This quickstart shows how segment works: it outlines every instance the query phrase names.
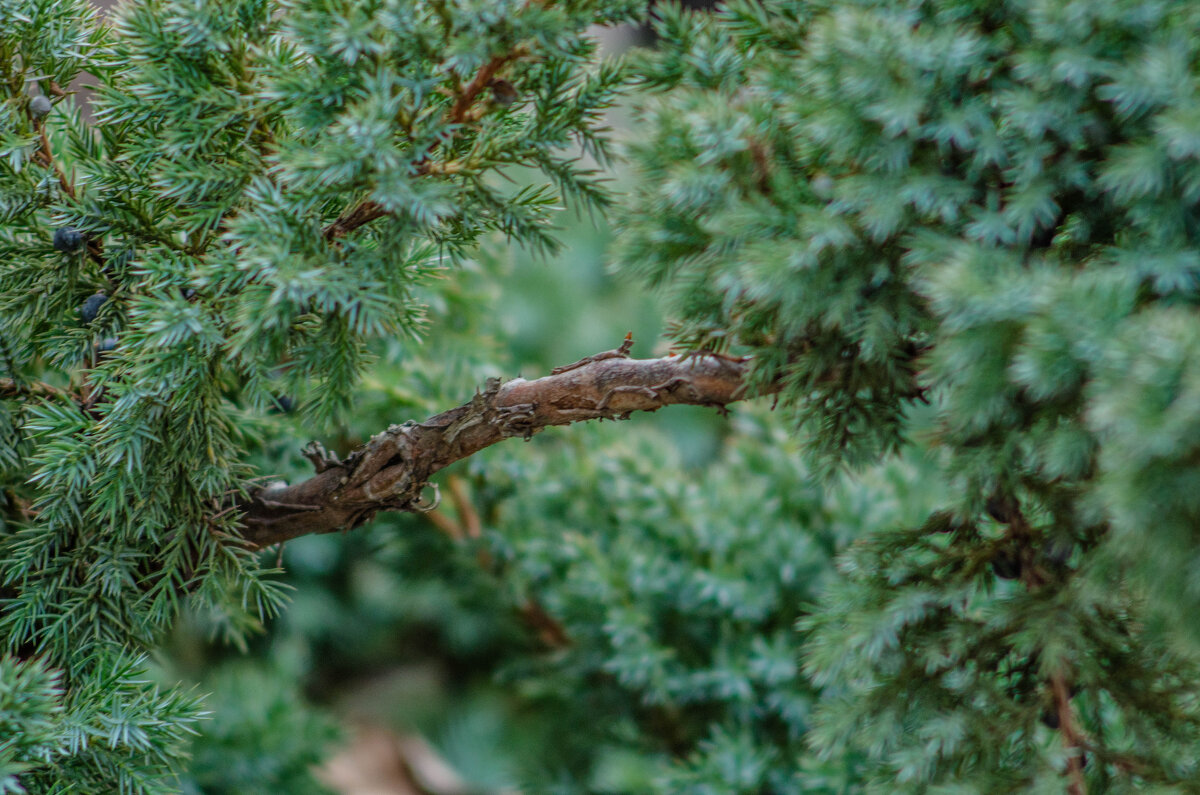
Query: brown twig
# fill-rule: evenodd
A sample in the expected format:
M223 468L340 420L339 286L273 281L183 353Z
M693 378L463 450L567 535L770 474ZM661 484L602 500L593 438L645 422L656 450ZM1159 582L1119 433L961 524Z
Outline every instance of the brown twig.
M0 378L0 398L66 396L64 391L43 382L37 381L21 383L11 378Z
M458 527L463 539L477 540L482 537L482 524L464 485L462 478L456 475L452 475L447 479L450 495L458 517ZM495 561L489 550L483 545L478 545L476 555L479 565L485 570L493 570L495 566Z
M489 87L498 72L509 63L525 54L527 50L523 47L517 47L510 51L494 56L480 68L479 72L473 78L463 89L452 106L447 117L451 123L460 124L471 120L468 114L480 94Z
M449 490L458 515L461 527L466 538L477 539L482 536L482 525L477 512L468 495L462 478L456 475L451 475L448 479Z
M39 122L38 128L40 143L39 149L35 152L35 160L42 166L53 170L64 193L74 201L76 197L75 189L53 157L45 127L45 125Z
M482 537L482 527L478 514L470 500L462 478L452 474L447 480L451 496L458 518L457 522L436 510L422 512L426 519L455 543L462 543L468 540L476 540ZM548 648L556 649L568 647L571 642L562 624L548 613L536 597L530 595L518 609L519 616ZM482 547L478 550L477 559L480 567L486 571L495 573L495 561L488 551Z
M13 508L20 517L21 521L31 522L37 518L40 512L32 508L32 504L29 500L22 497L12 490L5 490L2 496L8 500L9 506Z
M667 357L656 359L605 358L530 382L520 378L501 384L497 378L469 402L425 420L390 426L344 460L300 483L262 488L241 506L244 539L259 548L300 536L354 527L380 510L421 511L420 495L434 473L493 444L515 436L527 438L547 427L589 420L627 418L633 411L654 411L667 405L686 404L719 407L744 398L744 378L750 365L712 357ZM463 521L469 521L469 511L463 510Z
M587 356L571 364L553 368L550 374L555 375L576 369L590 363L607 359L622 358L628 358L633 345L632 332L627 332L623 341L618 348Z
M1061 734L1068 753L1067 772L1070 779L1067 790L1070 795L1088 795L1083 773L1083 757L1086 744L1084 736L1075 720L1074 713L1070 703L1070 693L1063 671L1057 671L1051 677L1050 681Z
M65 173L54 158L50 145L44 122L38 120L37 124L39 136L39 147L34 153L34 161L43 167L52 169L64 194L72 200L76 200L76 191L72 180L68 179ZM104 266L103 253L98 243L89 239L86 244L86 249L90 258L99 265Z
M461 526L452 519L440 511L435 509L421 513L425 519L441 532L455 542L460 542L464 539L465 535Z
M540 602L535 597L529 597L520 609L521 618L537 633L539 639L550 649L562 649L571 645L571 640L565 629L559 621L548 613Z
M1032 542L1034 532L1015 495L999 491L987 500L987 510L996 520L1009 525L1008 537L1018 548L1019 579L1030 592L1037 591L1052 582L1044 568L1037 563ZM1070 780L1067 787L1068 795L1087 795L1086 783L1083 775L1084 753L1086 738L1076 720L1070 701L1071 695L1065 672L1058 670L1050 678L1050 688L1054 703L1058 727L1068 753L1067 774Z
M359 227L371 221L388 215L389 211L374 201L369 199L362 201L340 216L323 230L323 235L326 240L331 242L345 236Z

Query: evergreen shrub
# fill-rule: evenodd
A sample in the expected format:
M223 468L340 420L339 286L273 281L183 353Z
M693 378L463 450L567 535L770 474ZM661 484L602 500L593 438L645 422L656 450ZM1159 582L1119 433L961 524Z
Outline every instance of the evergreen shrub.
M657 6L658 50L601 60L591 28L640 19L643 4L614 0L215 0L138 0L102 18L83 0L0 0L0 793L321 791L312 767L329 754L336 721L303 699L301 676L338 625L377 639L404 627L417 590L443 578L428 618L477 672L497 676L518 710L540 711L544 753L511 772L531 792L1195 791L1200 777L1200 635L1192 618L1200 603L1200 246L1200 6L1185 0L731 0L712 15ZM421 478L355 514L319 500L376 482L355 479L366 464L416 473L418 439L439 438L461 458L478 435L532 436L539 405L500 403L504 359L476 247L491 239L553 253L560 203L618 219L614 270L663 295L679 357L636 364L624 346L554 374L574 389L552 410L610 419L673 402L777 401L784 424L750 409L704 468L686 467L659 434L582 428L457 464L471 502L444 482L449 507L296 548L293 598L327 609L273 622L290 596L273 543L298 526L351 530L383 508L426 512ZM615 151L603 114L624 94L636 103L630 196L604 185ZM176 684L195 627L248 654ZM366 569L348 552L362 534L382 576L352 604L335 605L337 571ZM583 395L585 376L644 366L688 374L660 381L599 381L603 398ZM70 86L83 72L97 88L87 115ZM279 497L335 480L323 496ZM320 434L339 458L299 443Z

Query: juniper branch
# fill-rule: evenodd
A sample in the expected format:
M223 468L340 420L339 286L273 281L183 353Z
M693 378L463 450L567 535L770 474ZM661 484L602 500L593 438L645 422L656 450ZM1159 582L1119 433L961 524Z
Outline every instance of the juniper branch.
M1067 773L1069 780L1066 791L1072 795L1086 795L1087 789L1083 772L1085 739L1076 721L1070 702L1070 693L1064 674L1059 670L1051 676L1051 684L1055 707L1064 744L1068 750Z
M262 487L241 505L244 541L259 548L305 535L353 528L381 510L421 511L420 495L436 472L506 438L517 436L527 438L547 427L588 420L628 418L633 411L654 411L667 405L685 404L720 407L743 398L748 362L712 354L639 360L622 357L600 358L532 381L519 378L502 384L495 378L470 401L421 422L411 421L389 427L343 460L325 459L325 469L303 483Z
M456 96L453 104L446 114L447 122L461 126L472 119L470 112L480 94L491 85L497 73L505 66L529 53L525 46L518 46L507 52L495 55L481 67L472 79ZM326 240L333 241L376 219L389 215L389 211L373 199L364 199L343 213L322 231ZM441 168L427 159L416 164L416 177L433 173L453 173L451 169Z

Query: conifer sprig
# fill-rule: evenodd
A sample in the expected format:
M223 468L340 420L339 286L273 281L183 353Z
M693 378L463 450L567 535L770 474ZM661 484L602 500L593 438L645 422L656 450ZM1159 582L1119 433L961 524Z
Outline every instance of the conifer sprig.
M662 791L1105 791L1151 787L1187 791L1200 774L1200 670L1193 617L1200 604L1200 315L1199 9L1185 0L1033 0L1029 2L732 0L715 16L664 6L657 17L661 48L633 64L598 63L590 26L634 18L639 4L618 0L464 3L439 0L138 0L104 22L81 0L0 1L0 634L0 789L153 792L171 789L204 709L193 694L152 684L145 657L188 609L233 644L262 629L286 596L257 546L355 524L378 510L429 508L420 495L432 472L505 437L679 402L721 406L744 395L776 393L826 476L924 446L926 482L832 488L833 505L776 438L767 450L735 445L735 458L773 479L735 484L724 464L700 486L646 439L615 464L576 458L577 484L542 460L477 480L480 489L530 488L538 511L511 500L513 546L493 545L532 619L562 643L540 672L565 694L619 726L620 741L679 764L650 766ZM379 350L419 351L432 277L448 275L493 232L536 250L554 248L553 214L564 200L604 211L612 198L580 150L605 167L611 148L601 115L637 78L646 92L631 150L640 173L621 231L619 268L669 296L680 357L631 361L627 345L532 381L493 382L472 401L422 422L390 427L344 461L310 448L320 473L298 484L260 486L247 451L286 442L263 416L296 398L305 423L331 426L346 417ZM296 738L258 731L293 789L304 789L327 727L299 718ZM254 708L292 718L292 688L252 678ZM99 83L89 119L66 87L84 70ZM916 491L923 520L888 508ZM524 188L503 182L520 167L538 175Z

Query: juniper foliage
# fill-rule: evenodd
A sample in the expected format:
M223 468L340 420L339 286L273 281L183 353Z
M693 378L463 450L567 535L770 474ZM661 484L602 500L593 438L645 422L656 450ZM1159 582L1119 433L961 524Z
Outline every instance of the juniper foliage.
M561 725L554 763L572 774L558 777L556 792L834 793L858 783L855 752L830 760L815 759L805 744L821 691L801 672L794 626L836 576L833 557L868 524L914 522L934 504L938 489L916 485L932 472L921 460L897 460L830 488L812 476L787 428L762 413L739 418L737 431L702 473L691 473L656 433L629 439L597 431L580 435L550 454L510 453L507 467L479 466L479 501L500 516L491 546L508 601L528 612L532 604L559 622L565 640L547 639L554 653L518 656L499 675ZM573 473L565 482L550 475L555 471ZM534 780L533 791L544 791L548 784Z
M82 1L6 0L0 7L0 191L0 358L5 386L0 441L4 510L0 557L5 602L0 634L13 660L4 667L5 689L30 688L28 735L5 749L7 789L133 792L168 789L200 712L195 695L160 691L142 678L143 657L185 606L208 612L229 640L238 641L278 611L285 594L261 561L237 544L236 512L225 508L249 486L244 452L262 431L260 418L278 395L301 395L306 419L327 426L349 407L375 340L419 337L422 321L417 286L490 230L532 247L550 247L549 213L564 196L587 207L603 207L606 194L570 146L581 147L600 163L608 156L600 115L626 78L618 63L597 64L587 27L627 19L636 3L213 2L158 0L123 4L109 22ZM545 184L514 191L494 175L516 165L540 169ZM68 87L83 70L98 84L89 122ZM83 247L62 244L64 227L82 234Z
M624 217L617 268L666 294L681 348L753 355L751 390L777 387L811 466L766 424L727 448L703 478L686 471L649 436L593 460L600 436L589 430L572 450L537 447L492 458L472 476L487 522L490 570L464 580L458 642L518 655L503 671L517 698L559 717L561 771L528 769L526 779L548 790L740 792L1192 790L1198 771L1196 515L1197 375L1198 9L1183 0L732 1L714 16L660 9L660 50L633 65L597 61L588 26L634 18L638 4L604 0L541 2L141 0L102 20L81 0L0 0L0 589L0 789L13 792L316 791L310 769L334 731L328 719L296 702L298 667L231 665L206 678L207 700L145 661L183 614L238 645L280 610L286 593L270 561L238 545L236 503L262 464L312 428L343 428L376 397L381 416L400 401L363 382L380 357L395 380L472 375L470 365L430 366L423 303L459 299L430 285L490 234L549 251L559 201L605 211L610 198L579 152L605 167L611 154L600 114L636 79L645 93L632 152L640 176ZM533 654L492 618L534 605L571 643ZM89 121L67 87L82 70L99 85ZM459 547L430 574L459 577L472 556ZM515 166L540 174L530 188L503 181ZM834 485L845 464L878 466ZM413 571L423 558L395 554L394 569ZM937 472L912 463L928 447ZM276 420L296 410L300 428Z
M826 758L862 752L864 782L880 791L1085 791L1120 791L1148 785L1190 790L1200 774L1196 689L1197 527L1195 345L1199 336L1197 244L1198 11L1194 3L1046 0L1011 2L735 2L714 18L665 11L659 27L666 52L643 62L647 81L661 95L644 108L636 158L644 177L626 222L620 268L664 289L680 321L674 335L681 346L727 347L754 354L759 382L783 379L782 401L810 430L814 455L839 463L876 457L913 438L936 451L953 495L922 524L872 534L850 550L818 613L804 621L806 672L829 695L810 728L810 743ZM905 410L914 400L932 403L934 418L925 426Z

